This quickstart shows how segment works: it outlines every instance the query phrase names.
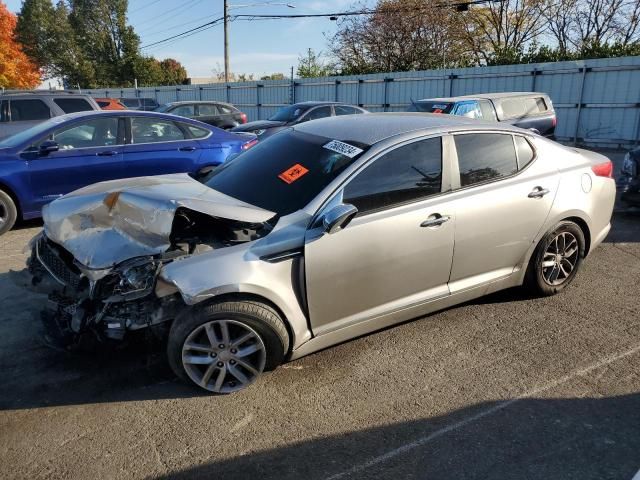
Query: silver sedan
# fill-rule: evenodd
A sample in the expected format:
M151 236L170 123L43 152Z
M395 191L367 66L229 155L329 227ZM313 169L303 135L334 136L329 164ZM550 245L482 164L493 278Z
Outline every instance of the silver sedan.
M570 285L587 255L602 242L609 230L615 194L611 160L592 152L568 148L521 129L449 116L424 114L373 114L331 118L301 124L271 137L198 181L184 174L104 182L79 190L51 203L44 211L45 232L34 239L29 268L35 284L51 292L47 311L42 313L49 335L65 345L87 344L87 337L118 343L146 328L168 336L167 353L172 368L181 378L213 393L239 391L279 364L361 335L506 288L522 285L539 295L554 295Z

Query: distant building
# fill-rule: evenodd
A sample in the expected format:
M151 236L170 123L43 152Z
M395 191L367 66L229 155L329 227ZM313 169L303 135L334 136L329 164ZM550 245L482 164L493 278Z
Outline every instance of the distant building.
M217 77L189 77L191 78L187 78L186 83L188 85L198 85L205 84L220 83L224 83L224 79L221 79Z

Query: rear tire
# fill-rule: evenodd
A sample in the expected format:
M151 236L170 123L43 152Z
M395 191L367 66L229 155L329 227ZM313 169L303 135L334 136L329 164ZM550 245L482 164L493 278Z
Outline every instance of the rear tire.
M542 238L533 254L528 267L525 280L525 286L533 293L544 296L550 296L556 294L568 286L573 280L582 262L585 252L585 241L584 232L576 223L569 221L563 221L559 223Z
M264 371L272 370L282 363L289 347L289 336L283 321L275 310L268 305L251 300L229 301L223 300L187 310L174 321L169 334L167 349L169 363L175 374L185 381L213 393L222 394L232 393L243 389L255 382Z
M4 191L0 190L0 236L8 231L14 226L17 219L17 209L15 204L12 198Z

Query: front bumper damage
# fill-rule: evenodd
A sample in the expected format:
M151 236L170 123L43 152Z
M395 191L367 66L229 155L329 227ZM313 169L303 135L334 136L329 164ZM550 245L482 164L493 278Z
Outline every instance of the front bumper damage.
M46 307L40 314L49 338L59 345L65 347L124 340L128 332L161 325L172 320L184 305L180 296L175 294L175 290L158 283L158 272L166 259L161 256L138 258L111 269L90 270L77 263L70 253L41 234L32 241L32 254L27 263L32 287L49 293ZM160 297L155 291L159 287Z

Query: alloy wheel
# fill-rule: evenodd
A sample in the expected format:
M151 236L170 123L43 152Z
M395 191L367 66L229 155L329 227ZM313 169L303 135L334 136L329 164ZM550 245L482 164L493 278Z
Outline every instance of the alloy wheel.
M254 382L264 369L266 361L266 350L263 340L257 332L247 325L239 321L222 319L207 322L197 327L187 336L182 349L182 361L185 371L192 380L201 387L216 393L231 393L242 389Z
M571 232L562 232L553 239L548 246L544 254L542 262L542 275L546 283L552 286L558 286L564 283L571 275L577 264L579 255L579 244L577 239Z
M3 202L1 198L0 199L0 229L8 220L9 214L9 210L6 204Z

